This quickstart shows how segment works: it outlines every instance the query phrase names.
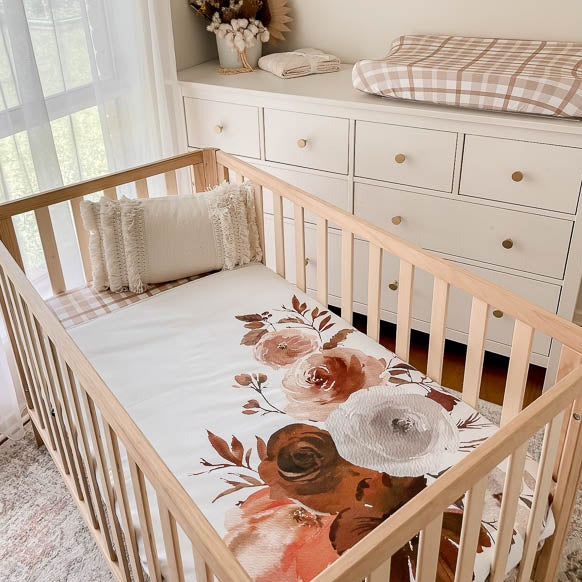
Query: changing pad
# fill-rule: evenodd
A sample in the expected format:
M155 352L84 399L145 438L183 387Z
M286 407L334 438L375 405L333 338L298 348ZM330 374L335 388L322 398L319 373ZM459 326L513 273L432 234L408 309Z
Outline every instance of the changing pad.
M69 332L172 471L256 582L307 582L451 466L460 461L498 428L462 401L457 394L438 385L262 265L255 265L218 273L173 288L72 328ZM475 569L475 581L483 582L489 574L497 530L505 466L498 467L490 477ZM461 498L444 514L439 571L454 572L463 511ZM513 568L520 559L536 473L535 461L527 461L508 567ZM418 537L392 557L392 581L412 581L418 545ZM163 539L157 507L151 509L155 539ZM191 579L195 568L188 552L184 552L186 578ZM543 536L551 535L554 523L550 512ZM168 566L161 554L162 572Z
M363 60L355 64L353 71L353 83L355 88L365 92L388 97L477 109L547 115L559 117L582 118L582 43L516 40L433 35L404 35L394 41L387 56L381 60Z

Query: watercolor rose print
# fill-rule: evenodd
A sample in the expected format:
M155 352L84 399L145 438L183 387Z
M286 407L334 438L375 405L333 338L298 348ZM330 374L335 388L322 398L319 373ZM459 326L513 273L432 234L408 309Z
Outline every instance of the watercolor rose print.
M239 500L226 512L226 543L256 582L308 582L442 474L463 455L477 447L495 428L456 397L389 352L383 357L372 356L357 348L363 341L351 341L354 329L343 328L339 319L317 306L312 307L293 296L290 304L259 313L236 315L242 327L241 349L251 350L255 369L242 370L233 378L232 389L249 398L240 411L251 425L264 416L281 427L266 434L257 434L252 442L243 443L238 437L207 433L212 452L201 459L201 470L193 475L217 473L227 487L216 492L213 503L235 493ZM463 498L444 512L437 581L453 580L463 515ZM395 582L414 580L419 539L418 535L392 556L390 581ZM483 522L478 543L478 554L492 546L496 522Z

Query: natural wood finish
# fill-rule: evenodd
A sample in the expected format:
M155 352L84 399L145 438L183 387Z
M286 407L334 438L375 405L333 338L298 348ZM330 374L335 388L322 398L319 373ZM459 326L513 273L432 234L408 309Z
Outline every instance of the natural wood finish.
M203 192L206 186L205 181L204 164L196 164L192 166L192 176L194 189L192 190L195 192Z
M323 306L328 306L328 222L325 218L319 217L317 219L316 249L317 255L317 299Z
M463 382L462 397L464 401L474 408L478 409L479 396L483 367L488 319L488 307L487 303L477 298L473 298L472 303L469 329L467 353L466 358Z
M443 516L442 514L434 520L426 525L426 527L420 532L420 536L417 563L416 582L433 582L436 578L439 554Z
M92 279L92 271L89 253L89 235L84 226L81 213L80 207L83 197L73 198L69 201L73 217L74 225L84 273L86 283L89 283Z
M397 327L395 351L396 355L406 362L409 358L411 326L413 296L414 276L414 265L401 259L400 264L398 295L397 320L396 323Z
M149 503L146 485L142 471L128 454L128 461L130 473L142 536L143 545L144 544L150 579L151 582L162 582L161 573L154 534L153 530Z
M262 262L266 263L265 250L265 228L264 221L263 198L263 191L262 186L253 184L253 189L255 206L255 210L260 243L262 251Z
M169 171L164 174L166 189L168 195L178 195L178 183L177 178L176 171Z
M353 316L353 301L354 251L354 235L351 231L342 230L341 239L341 317L351 324Z
M306 274L305 251L305 237L304 214L303 207L296 205L294 207L294 222L295 244L296 277L296 285L301 291L306 292Z
M428 368L434 377L441 378L448 289L451 284L473 297L463 394L465 402L476 402L482 370L489 304L516 320L501 428L483 443L319 574L313 582L387 581L391 556L421 531L418 577L421 581L434 579L442 515L450 504L467 492L456 581L471 580L487 476L504 458L511 458L506 482L494 577L500 578L506 559L506 541L512 530L516 498L526 441L543 426L547 426L542 457L526 541L522 582L535 557L535 546L551 480L554 458L560 458L553 512L556 517L556 533L545 543L535 574L538 579L553 580L582 471L582 431L579 424L582 411L582 330L543 309L328 204L236 158L214 150L205 150L0 205L0 285L4 314L29 392L30 415L118 581L130 581L130 569L139 581L141 568L120 449L127 452L129 471L151 580L162 580L148 500L148 487L158 498L170 580L183 580L183 563L177 531L191 542L199 580L207 582L215 577L222 582L251 582L245 571L50 310L25 276L11 216L31 211L46 218L49 206L69 199L76 209L82 196L191 166L205 188L216 184L226 174L252 180L256 202L263 187L274 192L275 235L277 272L285 277L283 197L295 205L297 260L304 257L304 234L299 233L305 210L317 216L317 298L327 305L328 222L342 229L342 315L351 321L354 268L354 235L370 244L369 267L370 336L377 337L382 255L385 251L400 258L396 353L407 361L409 355L414 274L416 267L435 276ZM566 345L558 382L526 408L522 410L534 329ZM566 409L568 417L563 447L559 439L560 419ZM305 262L298 271L298 286L305 284ZM113 551L122 548L123 532L129 553ZM103 501L111 524L108 528ZM262 204L256 210L262 219Z
M382 249L370 243L369 248L368 273L368 318L367 335L376 341L379 341L380 325L381 278L382 276Z
M117 200L118 198L117 191L115 187L110 187L108 188L104 188L103 193L105 197L111 200Z
M66 288L62 270L61 263L49 209L45 207L35 210L35 216L42 246L45 260L53 294L57 295L64 292Z
M442 370L444 354L446 326L447 312L448 308L449 286L447 282L439 278L435 278L434 283L432 305L428 359L427 368L427 375L435 381L440 383L442 378Z
M168 567L168 571L166 576L169 582L184 582L184 574L176 522L174 517L168 509L163 499L158 496L158 503L159 511L162 527L162 531Z
M281 277L285 278L285 273L286 269L285 262L285 249L284 230L283 207L283 203L281 195L278 193L273 192L273 217L275 246L275 257L276 271Z
M136 195L138 199L145 199L149 198L149 189L147 179L143 178L135 181Z

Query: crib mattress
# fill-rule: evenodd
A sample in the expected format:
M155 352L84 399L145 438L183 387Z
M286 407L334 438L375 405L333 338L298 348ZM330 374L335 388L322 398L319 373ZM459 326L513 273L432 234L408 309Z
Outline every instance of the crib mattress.
M262 265L253 265L192 281L70 329L70 333L172 471L254 580L261 582L307 582L410 499L496 431L495 426L458 398L458 394L443 388L352 327ZM475 581L487 579L493 554L503 485L504 465L491 475L476 559ZM463 511L462 499L449 508L444 517L439 570L443 576L454 569ZM519 525L513 537L508 570L519 562L536 470L535 461L528 459L518 511ZM418 542L417 538L392 557L391 581L413 580ZM163 539L156 507L151 510L156 540ZM551 535L554 522L549 512L543 536ZM193 579L194 563L185 562L187 578Z
M381 60L362 60L353 67L353 86L362 91L383 96L477 109L547 115L559 117L582 118L582 43L534 41L435 35L404 35L394 41L387 56Z

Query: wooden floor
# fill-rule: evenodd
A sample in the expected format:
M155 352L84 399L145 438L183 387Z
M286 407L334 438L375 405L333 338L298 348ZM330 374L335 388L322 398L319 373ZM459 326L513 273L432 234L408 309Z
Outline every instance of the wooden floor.
M502 404L508 364L508 357L487 352L485 356L483 376L480 395L482 399L498 404ZM442 385L457 390L461 390L462 386L466 346L459 343L447 340L445 350ZM426 367L428 351L428 334L412 330L411 338L410 363L421 371L426 372ZM529 372L524 405L528 405L541 394L546 369L532 365ZM380 335L380 343L392 351L394 350L395 344L396 325L389 323L381 322ZM366 327L366 316L354 314L354 327L365 333Z

